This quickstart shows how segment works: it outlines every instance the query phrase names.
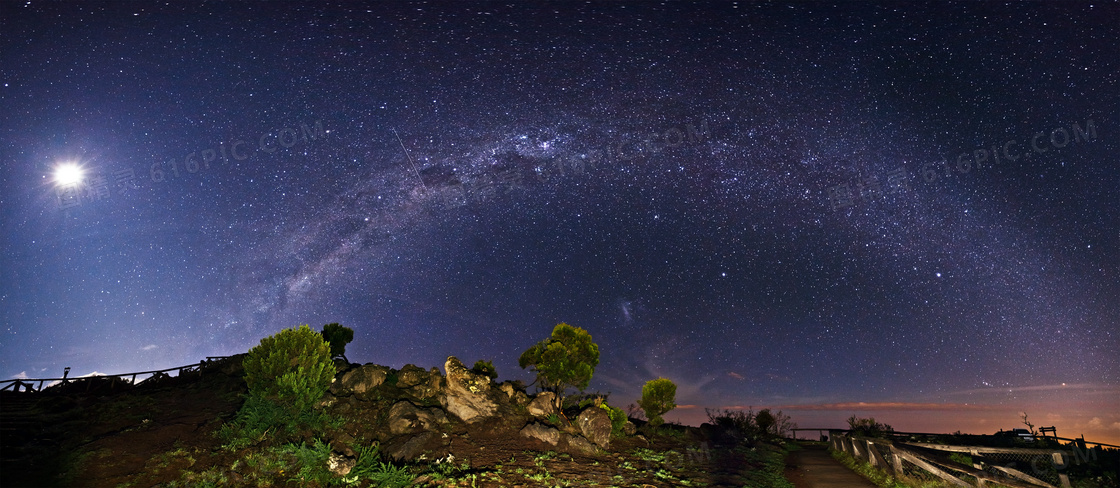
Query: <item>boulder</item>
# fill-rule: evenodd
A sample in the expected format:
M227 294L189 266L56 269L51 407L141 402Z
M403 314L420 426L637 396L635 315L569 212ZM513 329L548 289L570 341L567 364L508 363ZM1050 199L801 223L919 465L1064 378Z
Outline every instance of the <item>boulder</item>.
M385 380L389 371L388 367L370 364L366 364L349 370L342 375L340 380L333 382L330 388L332 392L340 394L346 394L350 393L359 394L365 393L381 385Z
M428 381L429 371L412 364L407 364L400 369L397 376L398 380L396 386L402 389L407 389Z
M329 456L327 466L330 471L337 476L345 476L356 466L356 460L339 453L332 452Z
M637 428L635 424L632 421L629 420L623 425L622 430L623 434L630 436L636 434Z
M447 422L446 416L439 409L421 409L407 401L399 401L390 408L387 424L392 435L409 434L426 431L436 431L439 425Z
M542 392L535 397L528 405L526 408L528 413L536 417L547 417L552 414L556 413L555 404L555 394L552 392Z
M556 429L535 422L524 427L520 432L520 436L536 439L554 446L559 442L560 436L560 432Z
M609 415L604 409L595 406L591 406L582 411L577 419L577 424L584 437L599 446L604 448L608 447L612 430L612 424Z
M576 436L566 436L567 438L569 451L573 451L588 454L593 454L597 452L597 449L594 444L584 437Z
M386 452L393 460L406 462L412 460L422 452L427 444L437 436L432 432L424 432L401 442L395 442L390 445Z
M497 411L498 405L490 396L491 390L491 380L488 376L475 374L465 367L459 359L452 356L447 359L445 365L447 384L440 397L442 406L449 412L466 422L472 423L494 415Z
M407 392L419 399L436 398L442 390L442 376L437 368L434 367L427 371L420 378L420 382L408 388Z

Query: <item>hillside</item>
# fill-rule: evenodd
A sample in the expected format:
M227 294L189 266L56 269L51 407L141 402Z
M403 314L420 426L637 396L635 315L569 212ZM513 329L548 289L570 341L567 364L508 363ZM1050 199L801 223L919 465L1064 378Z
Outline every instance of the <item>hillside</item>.
M137 385L108 381L54 386L40 393L3 393L2 486L144 487L210 486L740 486L749 482L765 486L781 486L782 448L759 443L748 449L739 434L672 425L653 430L636 418L613 424L608 412L590 399L553 412L550 393L531 395L515 382L496 382L468 370L454 357L448 358L443 370L406 365L399 369L372 364L352 364L336 359L337 377L318 407L325 420L318 428L303 427L287 436L271 429L250 440L232 438L229 427L246 400L241 355L205 364L197 373L145 381Z

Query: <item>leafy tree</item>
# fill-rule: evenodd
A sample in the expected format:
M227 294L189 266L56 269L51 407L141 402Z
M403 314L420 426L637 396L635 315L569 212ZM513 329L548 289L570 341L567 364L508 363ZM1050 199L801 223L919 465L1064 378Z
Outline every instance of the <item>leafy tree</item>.
M328 345L321 334L314 331L306 324L296 328L286 329L272 336L262 339L259 345L251 349L243 362L250 396L255 396L270 400L296 413L308 410L321 398L333 380L336 373Z
M492 361L486 360L487 361L479 360L471 367L471 372L480 375L486 376L492 379L496 379L497 377L496 369L492 363Z
M557 393L557 405L562 405L564 391L571 386L581 391L587 386L599 361L599 351L591 336L586 330L563 323L559 323L554 328L550 337L530 347L520 356L519 364L523 369L532 367L542 388Z
M330 323L323 326L322 334L323 338L330 345L330 354L331 358L340 357L348 361L344 353L346 345L352 341L354 337L354 330L336 323Z
M642 388L642 396L638 403L645 413L652 427L657 427L663 423L662 415L676 407L675 400L675 396L677 387L671 380L663 378L648 381Z

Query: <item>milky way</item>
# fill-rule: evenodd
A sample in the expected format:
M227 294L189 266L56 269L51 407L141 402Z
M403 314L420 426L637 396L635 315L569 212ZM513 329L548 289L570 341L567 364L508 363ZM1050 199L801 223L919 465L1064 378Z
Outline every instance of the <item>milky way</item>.
M416 3L320 6L221 4L194 7L135 2L119 5L4 3L0 76L3 233L0 290L0 376L55 377L67 365L82 373L149 370L244 351L281 328L339 322L356 330L346 355L353 361L437 366L449 356L494 360L501 378L527 378L516 357L562 321L588 329L604 357L591 385L622 406L635 400L644 381L663 375L679 383L679 408L666 418L697 423L706 407L777 406L804 424L836 426L851 413L875 414L903 430L992 431L1016 426L1020 410L1065 433L1120 440L1120 197L1117 166L1120 90L1115 3L1020 4L965 3L934 11L917 5L558 3L520 5ZM62 188L52 180L55 168L69 161L85 167L83 182Z

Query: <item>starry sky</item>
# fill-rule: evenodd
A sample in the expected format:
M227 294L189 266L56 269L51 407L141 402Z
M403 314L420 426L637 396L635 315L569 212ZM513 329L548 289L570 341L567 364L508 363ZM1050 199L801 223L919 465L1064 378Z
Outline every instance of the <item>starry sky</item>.
M988 433L1020 426L1019 412L1063 435L1120 444L1120 49L1120 4L1109 2L923 4L907 2L600 2L186 3L0 2L0 378L42 377L151 370L246 351L267 335L300 324L343 323L356 331L346 355L354 362L441 367L447 356L494 360L500 379L531 379L516 358L562 321L587 329L603 354L591 386L622 407L637 400L643 382L663 375L678 383L678 408L666 418L697 425L707 408L778 407L804 427L841 427L849 415L873 416L903 431Z

